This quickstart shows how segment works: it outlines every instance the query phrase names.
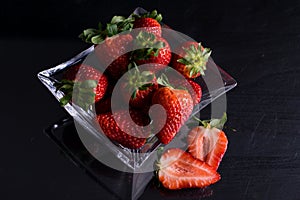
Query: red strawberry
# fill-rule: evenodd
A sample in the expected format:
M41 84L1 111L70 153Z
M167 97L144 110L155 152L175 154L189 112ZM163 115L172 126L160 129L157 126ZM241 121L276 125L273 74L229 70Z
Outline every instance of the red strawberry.
M110 139L117 142L125 147L135 149L139 148L145 144L146 140L145 138L150 134L150 131L144 131L141 128L133 126L132 125L129 120L133 120L136 124L140 126L144 126L149 123L149 119L144 115L139 112L134 110L130 110L131 119L125 118L126 110L120 110L113 114L107 113L99 114L97 118L100 126L104 134ZM121 122L118 127L118 123L115 121Z
M55 85L57 89L63 91L66 95L60 100L63 105L67 104L71 99L76 100L75 103L79 105L85 109L94 102L98 102L104 96L107 89L108 83L106 76L96 69L88 65L83 64L79 64L68 69L63 75L63 79L60 83L56 83ZM73 95L76 94L76 96Z
M134 42L135 48L137 48L138 49L133 52L133 57L135 61L138 65L148 64L147 66L143 66L143 69L151 71L157 71L162 69L166 67L169 63L171 59L171 51L170 47L168 43L164 38L158 37L150 33L144 32L140 32Z
M193 79L188 79L178 76L176 76L172 74L167 76L169 83L169 84L175 88L180 88L187 89L191 95L193 100L194 104L195 105L199 103L200 103L202 95L202 90L200 85L192 80Z
M130 50L130 46L133 39L131 35L127 34L123 35L121 34L116 36L106 38L103 42L95 47L95 51L101 63L102 63L103 67L107 67L106 69L108 73L113 79L117 79L119 78L127 71L129 62L130 62L130 54L128 51Z
M161 14L158 14L156 10L155 10L150 13L147 13L141 16L136 16L135 14L135 20L133 24L133 28L143 28L143 31L145 31L153 34L157 36L157 37L161 37L162 31L160 23L159 23L162 19L162 18Z
M133 37L129 34L125 34L126 31L132 30L134 18L130 17L126 18L122 16L114 16L109 23L107 23L104 27L100 22L97 28L90 28L83 31L79 36L84 42L95 44L95 51L103 67L107 69L112 78L117 79L124 73L127 71L127 67L129 63L129 57L128 51Z
M202 95L202 90L200 85L192 80L189 79L188 81L189 83L192 87L193 91L191 91L188 89L190 93L192 96L194 104L195 105L199 103L200 103Z
M201 160L196 159L188 153L180 149L175 148L173 149L169 149L164 153L160 159L159 163L160 169L158 175L160 181L164 187L172 190L186 188L200 188L208 186L220 180L220 175L214 170L204 162L200 161Z
M135 108L137 108L141 109L146 107L146 110L150 107L152 99L154 92L158 89L158 85L156 81L156 78L154 73L149 71L141 71L136 67L132 69L126 74L126 77L124 82L122 82L122 90L125 101L125 102L129 100L129 105Z
M189 41L184 43L183 43L175 52L172 58L171 64L173 68L188 78L195 78L201 75L204 75L204 71L206 70L206 64L211 53L211 50L202 46L201 47L201 43L193 42Z
M137 18L134 23L134 27L132 28L143 28L143 31L145 31L153 34L159 37L161 37L162 29L161 31L161 26L158 21L154 20L156 19L148 18Z
M219 128L212 127L211 123L205 123L205 126L198 126L194 128L189 132L188 137L188 151L196 158L207 163L209 165L215 170L217 170L222 159L226 151L228 142L227 138L224 132L218 129ZM210 121L216 124L220 123L224 124L226 120L226 115L224 115L222 119L218 121L218 120Z
M158 88L158 87L157 83L151 83L151 85L146 86L148 85L141 86L138 90L137 88L136 94L132 96L130 100L129 105L135 108L141 108L141 109L145 107L148 108L150 107L152 99L152 97L154 93Z
M154 94L152 98L152 104L160 104L165 109L166 113L166 122L162 120L162 112L153 112L153 120L154 126L159 127L163 127L156 135L160 141L164 144L168 144L174 137L181 127L189 117L193 109L193 101L190 94L186 90L174 89L168 87L164 87L157 90Z

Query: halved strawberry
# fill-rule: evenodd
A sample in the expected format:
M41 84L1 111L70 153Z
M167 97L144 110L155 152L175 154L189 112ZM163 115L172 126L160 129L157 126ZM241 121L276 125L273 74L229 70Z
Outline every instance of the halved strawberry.
M206 65L209 57L211 53L211 50L200 45L202 44L200 43L188 41L179 46L176 51L175 49L176 54L173 55L171 63L172 67L182 74L188 78L195 78L201 75L204 75L204 71L206 70Z
M152 104L160 104L165 109L166 115L166 122L162 118L163 113L159 112L154 112L149 114L153 117L153 125L156 127L163 127L156 135L160 141L164 144L168 144L172 140L179 130L189 117L192 112L193 108L193 101L190 94L187 90L175 89L168 87L162 87L155 92L152 98Z
M108 81L105 75L98 70L91 66L84 64L79 64L71 67L64 73L62 81L55 84L55 87L65 93L64 97L60 99L61 105L66 105L69 101L74 100L76 104L77 104L83 108L86 109L92 104L102 99L105 94L108 85Z
M140 16L134 15L135 20L133 24L133 28L143 28L144 31L151 33L159 37L161 37L162 31L160 23L159 23L162 19L162 18L161 14L158 14L156 10L153 10L153 11Z
M114 141L119 143L125 147L133 149L137 149L144 145L146 141L147 134L150 135L150 130L145 132L145 130L139 127L132 126L129 120L133 120L133 122L140 126L146 126L150 122L148 117L144 115L138 111L134 110L130 110L131 119L125 118L126 110L119 110L113 114L109 112L110 113L102 113L97 116L98 121L103 133L110 139ZM116 121L121 122L117 123Z
M172 190L186 188L200 188L208 186L220 180L220 175L208 165L206 163L199 160L195 158L188 153L182 150L177 148L169 149L161 156L159 163L160 168L158 173L158 177L160 181L164 187Z
M226 116L225 114L221 120L213 120L209 123L204 121L204 126L199 126L195 127L189 132L188 137L188 151L196 158L207 163L209 165L215 170L217 170L222 159L227 149L228 140L224 132L214 126L221 124L222 127L226 120Z
M151 33L141 31L137 36L137 37L134 41L134 45L136 49L138 49L133 52L133 58L135 62L139 65L148 64L147 66L143 66L144 71L145 70L153 71L155 72L164 68L168 65L171 59L171 51L170 47L168 43L164 38L158 37Z

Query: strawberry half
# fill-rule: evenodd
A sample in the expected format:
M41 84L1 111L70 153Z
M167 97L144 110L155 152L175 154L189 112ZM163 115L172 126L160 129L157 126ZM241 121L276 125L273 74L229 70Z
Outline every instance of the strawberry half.
M148 64L148 66L143 66L143 69L155 72L164 68L170 63L171 57L171 51L170 47L168 43L164 38L158 37L151 33L141 31L137 36L135 40L134 39L134 44L136 49L138 49L133 52L133 58L135 62L139 65Z
M162 31L160 23L159 23L162 19L162 18L161 14L158 14L156 10L154 10L150 13L147 13L143 15L140 16L134 15L135 20L133 24L133 28L143 28L144 31L151 33L157 36L157 37L161 37L162 33Z
M65 95L60 101L62 105L66 105L70 100L74 100L76 104L77 104L86 110L90 105L98 101L103 98L107 89L108 83L106 76L96 69L91 66L83 64L79 64L70 68L64 73L62 81L55 84L56 89L62 91Z
M217 170L222 159L227 149L228 140L224 132L213 126L222 126L226 121L226 115L225 113L221 120L214 119L209 123L204 121L204 126L199 126L195 127L189 132L188 137L188 151L196 158L200 160L205 162L215 170Z
M153 112L153 116L154 120L153 124L157 127L163 127L156 135L160 141L164 144L168 144L172 140L179 130L189 117L192 112L193 108L193 101L190 94L187 90L173 89L169 87L162 87L155 92L152 98L152 104L160 104L165 109L166 113L166 121L161 120L162 112Z
M211 54L211 50L202 46L201 47L201 43L193 42L189 41L184 43L174 51L177 53L173 55L171 63L172 67L182 74L186 77L189 78L195 78L201 75L204 75L204 71L206 70L206 64Z
M129 111L123 110L119 110L112 115L112 113L103 113L98 115L97 118L98 121L103 133L110 139L117 142L125 147L133 149L137 149L144 145L146 141L146 134L150 134L150 131L145 133L143 129L132 126L129 120L133 120L133 122L140 126L146 126L150 121L146 116L135 110L130 110L131 119L127 119L123 116ZM116 121L121 122L119 127Z
M160 181L164 187L172 190L186 188L200 188L208 186L220 180L220 175L208 165L204 162L197 159L188 153L180 149L175 148L173 149L168 149L161 157L159 163L160 168L158 173L158 177Z

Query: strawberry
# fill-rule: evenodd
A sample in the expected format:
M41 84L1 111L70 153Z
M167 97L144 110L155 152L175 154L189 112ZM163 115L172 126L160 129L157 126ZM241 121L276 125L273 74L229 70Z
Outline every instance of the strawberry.
M169 63L171 59L171 51L170 47L168 43L164 38L158 37L151 33L141 31L139 33L134 41L134 45L136 49L138 49L133 52L133 58L135 62L139 65L148 64L147 66L143 66L144 69L151 71L157 71L162 69L166 67Z
M133 39L131 35L130 34L120 35L122 34L115 36L106 38L102 43L95 47L95 51L100 61L105 68L107 66L106 70L110 76L111 77L116 80L122 76L127 70L130 62L130 54L131 53L127 52L130 48L131 43Z
M156 10L153 10L151 13L147 13L143 15L140 16L134 15L135 20L133 24L133 28L143 28L143 31L145 31L153 34L158 37L161 37L162 31L160 23L159 23L162 19L162 18L161 14L158 14Z
M199 103L200 103L202 95L202 90L200 85L191 79L187 79L179 76L175 76L175 74L171 74L167 76L167 78L170 85L171 85L175 88L180 88L187 89L190 94L191 94L194 104L195 105Z
M140 71L140 70L134 63L135 67L129 71L126 75L125 80L124 80L121 85L123 94L123 96L126 103L129 99L129 105L132 107L141 109L146 108L144 107L149 108L151 104L153 93L158 89L158 85L156 81L156 78L154 73L149 71Z
M195 78L201 75L204 75L204 71L206 70L206 64L211 53L211 50L200 45L202 44L200 43L188 41L186 42L185 42L176 49L171 62L172 67L185 76L185 77L190 78Z
M209 123L204 121L204 126L199 126L195 127L189 132L188 137L188 151L196 158L201 160L205 162L215 170L217 170L222 159L226 151L228 142L227 138L224 132L215 126L223 126L226 120L226 115L225 113L221 120L214 119Z
M185 90L175 89L168 87L162 87L155 92L152 98L152 104L160 104L165 109L166 113L166 121L163 121L161 112L153 112L154 122L153 121L154 126L159 127L163 127L156 135L160 141L164 144L168 144L174 137L181 127L189 117L193 109L193 101L190 94Z
M188 153L182 150L177 148L169 149L161 156L159 162L159 166L160 168L158 173L158 177L160 181L165 188L173 190L177 189L188 188L202 188L210 185L220 180L220 175L208 165L204 162L197 159Z
M63 106L68 103L72 99L80 106L85 109L87 109L89 105L93 104L94 102L98 102L105 94L108 85L108 81L105 75L96 69L91 66L84 64L80 64L70 68L64 73L62 81L55 84L56 89L64 92L65 96L59 100Z
M146 137L150 134L150 131L146 131L139 127L133 126L132 125L129 120L133 120L137 125L142 126L147 125L150 121L146 116L135 110L130 110L131 119L125 118L126 110L119 110L113 114L109 112L110 113L103 113L98 115L97 118L98 121L103 133L110 139L120 144L125 147L133 149L137 149L144 145L146 141ZM118 123L115 121L121 122L118 127Z
M157 83L153 82L155 83L151 83L148 85L144 85L138 88L131 98L130 97L129 105L134 108L138 108L143 109L144 107L146 108L145 110L150 107L152 99L152 97L154 93L158 88L158 87Z
M127 71L127 67L129 63L130 54L127 52L130 48L132 37L129 33L127 35L125 31L129 31L132 29L133 25L134 18L126 18L122 16L114 16L111 20L111 22L106 24L106 28L104 30L100 22L97 29L91 28L84 30L79 36L84 42L95 44L95 51L98 58L103 67L107 69L108 74L114 79L118 79L121 75Z
M189 88L188 90L190 93L193 99L194 105L198 104L199 103L200 103L202 95L202 90L200 85L192 80L189 79L187 80L190 85L191 86L193 90L191 91ZM185 86L188 88L190 87Z

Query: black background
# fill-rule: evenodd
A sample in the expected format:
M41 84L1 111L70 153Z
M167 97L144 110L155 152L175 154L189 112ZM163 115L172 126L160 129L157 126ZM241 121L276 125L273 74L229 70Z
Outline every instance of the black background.
M163 14L165 23L212 48L214 60L238 81L238 87L228 93L228 126L235 128L237 132L227 131L229 146L220 168L222 180L211 187L214 193L209 199L299 199L300 177L299 141L300 125L300 2L284 0L251 0L206 1L198 0L170 1L126 0L120 1L72 0L62 1L54 0L32 1L13 0L1 2L0 13L1 96L0 183L0 199L111 199L110 195L79 169L61 155L52 141L43 134L43 129L67 114L37 79L36 75L39 71L56 65L72 57L88 46L76 38L83 29L96 26L99 21L106 22L114 15L129 15L136 7L140 6L148 10L157 9ZM164 196L154 188L150 187L140 199L176 199L176 195Z

